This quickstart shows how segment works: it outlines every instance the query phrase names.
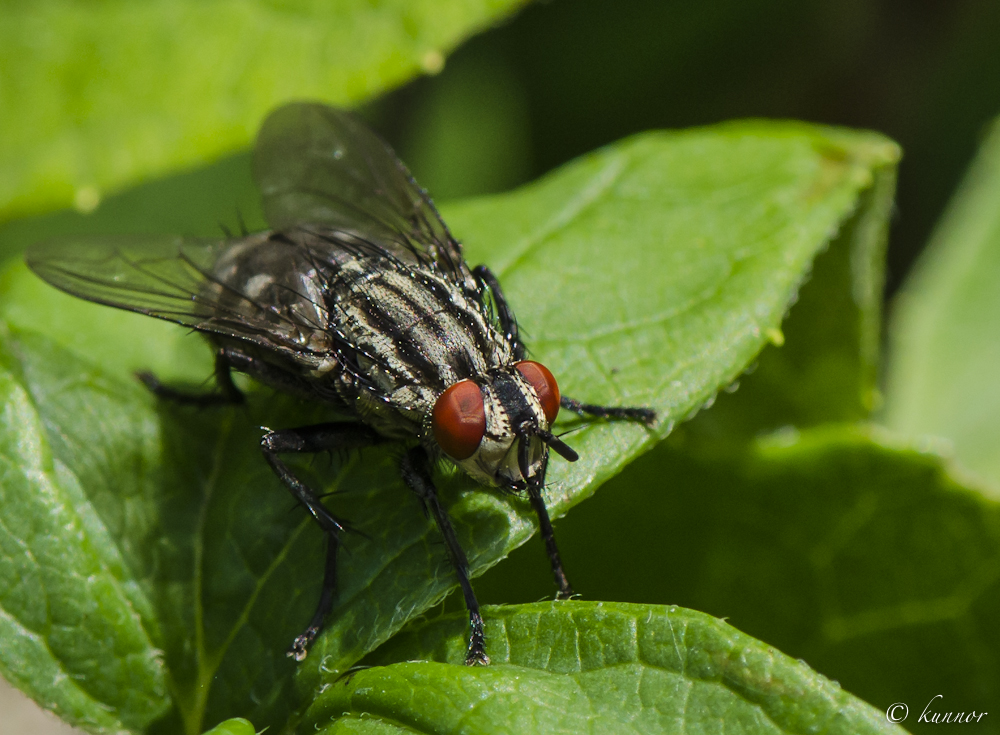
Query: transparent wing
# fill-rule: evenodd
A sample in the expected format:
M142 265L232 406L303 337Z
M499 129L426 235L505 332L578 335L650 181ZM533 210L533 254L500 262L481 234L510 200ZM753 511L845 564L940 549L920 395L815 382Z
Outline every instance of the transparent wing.
M320 104L296 102L277 109L266 118L257 139L254 157L254 175L262 194L264 212L271 226L278 230L301 225L320 225L348 232L385 248L403 260L433 266L456 282L474 289L475 284L457 241L453 238L432 203L388 145L352 114Z
M281 274L268 275L266 284L239 270L242 262L256 270L255 255L266 254L272 260L279 260L286 274L301 274L309 254L293 244L272 243L265 233L236 240L202 240L172 236L110 236L67 238L39 243L28 250L25 261L37 275L60 290L93 302L124 309L182 324L199 331L247 340L267 348L295 355L303 352L303 336L323 329L325 315L315 299L301 287L280 283Z

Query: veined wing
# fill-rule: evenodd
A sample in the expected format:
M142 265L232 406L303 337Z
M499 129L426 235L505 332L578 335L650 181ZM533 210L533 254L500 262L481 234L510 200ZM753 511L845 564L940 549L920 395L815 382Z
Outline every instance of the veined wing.
M264 212L271 226L278 230L301 225L320 225L347 232L385 248L403 260L433 267L455 282L473 290L477 287L463 258L460 244L453 238L428 197L388 145L351 113L316 103L293 103L277 109L266 118L257 139L254 156L254 175L262 194Z
M48 283L70 294L94 302L140 313L188 326L198 331L245 340L300 360L326 351L323 341L326 313L315 290L317 285L307 279L312 267L309 252L292 242L270 240L270 232L239 239L225 240L205 240L172 236L88 236L43 242L31 247L25 257L30 268ZM267 271L278 262L280 269ZM272 262L258 263L262 256Z

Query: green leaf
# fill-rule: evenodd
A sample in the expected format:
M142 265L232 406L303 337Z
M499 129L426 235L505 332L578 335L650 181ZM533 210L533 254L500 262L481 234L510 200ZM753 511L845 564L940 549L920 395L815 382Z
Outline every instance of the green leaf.
M901 733L880 713L807 667L708 615L674 607L573 601L490 608L484 610L493 662L489 668L463 667L466 621L458 614L412 625L366 662L375 665L331 681L306 713L298 732L345 733L374 720L376 732L491 733L548 732L718 733L736 731L750 733Z
M355 0L332 3L307 0L285 3L220 0L155 0L139 3L117 0L95 4L64 0L37 3L15 0L4 4L4 22L0 27L0 174L0 219L75 203L82 210L93 208L104 192L165 172L201 164L248 145L268 109L291 99L317 98L343 105L357 104L422 72L437 72L444 62L444 54L468 36L516 9L522 0L395 0L376 4Z
M96 732L117 732L126 728L141 729L169 709L163 661L136 611L149 609L149 603L126 570L122 552L86 503L78 479L68 467L50 454L44 424L23 388L8 371L0 369L0 505L3 509L0 536L0 674L66 720Z
M1000 390L996 378L1000 357L1000 152L1000 120L994 124L967 176L932 236L931 241L896 301L891 332L893 349L889 366L885 422L904 433L941 436L951 441L958 460L988 481L992 496L1000 498Z
M225 721L208 731L203 735L255 735L255 730L251 722L241 718L234 718Z
M687 429L714 443L727 438L739 441L789 425L803 428L829 422L865 420L880 402L877 384L885 257L888 226L895 188L895 168L885 166L876 170L873 185L862 195L851 218L845 222L827 250L818 254L791 310L780 328L768 331L769 343L749 370L719 396L711 411L701 413Z
M957 478L946 460L877 428L828 426L803 432L784 431L745 446L743 450L688 442L685 428L609 482L594 499L574 510L557 528L562 555L576 590L586 598L681 604L724 617L740 629L800 659L883 711L896 701L908 704L911 717L902 725L921 733L916 719L935 695L942 695L931 711L988 711L1000 697L999 638L993 619L1000 599L1000 506ZM476 582L482 600L536 600L550 585L535 540Z
M162 724L164 732L201 733L203 726L235 714L247 715L262 725L284 722L294 703L289 687L294 666L283 652L314 606L322 542L299 514L290 513L291 502L261 459L258 446L262 418L279 423L303 419L302 411L270 405L266 415L256 406L242 415L228 411L205 414L159 406L137 382L106 375L39 336L14 334L4 340L3 360L20 381L40 419L56 462L72 470L74 483L82 489L73 500L80 513L93 520L91 530L97 538L110 537L124 564L123 583L138 590L150 604L134 605L167 666L166 679L175 712ZM370 487L372 471L344 472L344 481ZM111 667L115 651L106 650L103 664ZM352 587L345 582L341 593L348 598ZM361 496L346 504L349 508L366 500ZM0 647L0 657L8 652L10 644Z
M282 652L309 616L319 588L323 540L319 530L289 509L290 502L258 453L259 426L283 427L329 419L327 411L261 392L246 410L192 411L154 402L126 375L131 369L152 366L166 374L203 377L210 373L205 357L188 364L192 347L174 348L152 321L73 301L61 312L44 304L53 297L17 268L5 280L11 300L2 308L11 322L53 335L51 341L23 333L7 346L8 361L40 416L55 457L77 475L84 497L128 561L128 572L153 606L140 612L167 664L175 709L162 730L193 733L228 716L244 715L259 727L283 722L297 702L309 702L323 674L343 671L452 589L454 576L439 537L399 478L394 452L368 452L340 462L297 462L296 471L321 491L340 491L327 502L363 534L348 536L340 566L341 587L331 623L298 673L296 693L288 688L292 667ZM558 517L689 416L744 369L778 327L815 257L858 209L875 180L897 160L897 147L879 136L791 124L747 123L676 133L649 133L598 151L515 193L446 207L446 218L467 244L471 262L488 262L501 278L535 355L553 370L566 394L591 402L653 406L660 414L657 427L564 420L582 460L574 464L553 461L546 500ZM455 474L440 476L441 492L477 575L527 539L535 527L527 501L486 492ZM90 359L81 363L67 348Z

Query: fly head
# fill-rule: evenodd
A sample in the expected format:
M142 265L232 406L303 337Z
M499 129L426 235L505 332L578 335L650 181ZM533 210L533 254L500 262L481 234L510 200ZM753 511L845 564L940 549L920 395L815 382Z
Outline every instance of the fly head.
M454 384L444 391L435 404L431 422L434 437L441 450L477 481L516 492L540 490L544 484L549 448L571 462L579 456L550 431L559 409L560 399L558 386L550 371L534 361L519 361L512 366L491 370L483 380L464 380Z

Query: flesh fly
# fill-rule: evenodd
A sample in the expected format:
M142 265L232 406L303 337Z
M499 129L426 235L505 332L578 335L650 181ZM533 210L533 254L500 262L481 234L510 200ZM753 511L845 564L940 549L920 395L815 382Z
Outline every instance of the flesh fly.
M349 420L270 431L260 440L264 458L297 501L311 514L327 537L325 575L316 613L288 653L302 661L334 606L338 555L346 525L284 462L281 455L355 449L387 442L402 443L401 475L430 512L442 534L468 608L471 629L466 664L488 664L480 610L469 579L467 559L435 488L431 470L439 460L451 461L481 484L527 495L537 516L561 599L574 594L563 568L542 494L550 451L571 462L579 456L552 432L560 408L594 416L651 423L656 417L651 409L590 406L562 395L550 370L527 358L516 320L497 279L485 265L471 268L431 201L390 148L353 115L324 105L300 103L279 108L267 118L257 139L253 169L271 230L218 240L128 237L41 243L30 250L26 260L35 273L54 286L83 299L179 323L203 334L214 348L216 390L197 394L166 386L146 372L138 377L161 398L197 405L240 403L244 398L230 376L236 370L261 383L329 406L332 414Z

